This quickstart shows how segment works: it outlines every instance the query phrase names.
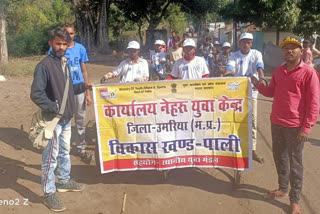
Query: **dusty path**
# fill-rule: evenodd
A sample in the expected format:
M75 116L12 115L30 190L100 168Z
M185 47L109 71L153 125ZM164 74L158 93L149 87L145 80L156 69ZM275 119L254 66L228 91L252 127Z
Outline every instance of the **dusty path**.
M258 112L258 152L264 156L265 164L254 163L253 171L243 173L245 183L238 190L234 191L231 184L233 171L224 169L195 169L195 168L172 170L165 183L161 173L156 171L116 172L99 176L93 160L89 165L83 162L76 156L72 155L72 176L87 185L85 191L78 193L59 193L67 209L64 213L77 214L119 214L121 210L123 192L127 192L126 214L192 214L196 213L207 214L227 214L231 213L244 214L253 214L288 213L289 198L271 201L264 201L262 196L266 190L276 188L277 181L275 168L272 157L269 115L271 110L272 100L260 96ZM30 213L35 214L51 213L42 203L42 195L40 183L40 164L41 154L31 147L26 134L32 114L36 111L36 106L29 100L30 86L33 77L10 78L5 82L0 82L0 147L0 214ZM305 143L304 156L305 173L301 204L304 213L309 214L320 213L320 184L319 180L320 174L320 121L311 132L310 142ZM91 81L98 83L101 76L108 70L112 70L113 66L106 66L106 61L104 57L96 58L88 67ZM88 142L95 142L94 115L92 106L88 110ZM115 59L109 60L108 65L114 65L118 63ZM9 202L18 205L4 205ZM94 143L89 147L94 150Z

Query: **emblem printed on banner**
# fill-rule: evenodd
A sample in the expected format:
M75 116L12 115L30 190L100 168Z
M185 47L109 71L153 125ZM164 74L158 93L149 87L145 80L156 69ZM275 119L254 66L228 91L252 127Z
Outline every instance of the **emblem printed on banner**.
M173 83L172 85L171 83L172 90L171 88L172 93L177 93L177 88L176 90L177 84Z
M227 85L227 89L230 90L239 90L240 88L240 84L237 82L231 82Z
M114 92L110 92L109 93L108 88L100 88L99 90L100 94L100 98L103 99L109 99L116 98L116 93Z

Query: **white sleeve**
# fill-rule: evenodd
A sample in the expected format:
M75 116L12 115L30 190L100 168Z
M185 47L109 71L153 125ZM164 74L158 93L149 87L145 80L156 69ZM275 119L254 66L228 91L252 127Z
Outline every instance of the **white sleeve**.
M173 68L170 74L172 76L178 78L179 76L179 63L180 65L179 61L181 60L177 60L174 64Z
M207 67L205 60L202 58L200 58L201 66L203 68L202 71L202 76L203 76L210 73L208 69L208 65Z
M256 66L257 70L259 67L263 69L264 71L264 66L263 59L262 55L260 51L256 51L256 59L257 57L256 62Z
M236 64L236 57L234 52L229 58L228 61L226 68L228 70L231 72L233 72Z
M146 60L144 60L142 66L143 71L142 69L143 78L144 77L149 77L149 68L148 64Z
M115 76L117 76L121 75L122 71L123 73L124 67L126 64L126 60L125 60L121 62L116 69L112 71Z

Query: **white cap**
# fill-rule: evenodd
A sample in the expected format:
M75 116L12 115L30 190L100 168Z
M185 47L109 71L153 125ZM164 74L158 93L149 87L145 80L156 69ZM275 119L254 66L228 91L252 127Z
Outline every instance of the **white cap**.
M196 47L195 41L193 39L189 38L188 38L186 39L185 39L183 43L183 47L189 46Z
M136 41L132 41L128 43L127 49L140 49L140 46L138 42Z
M214 41L214 43L212 44L219 45L220 44L219 41Z
M165 42L162 40L156 40L154 44L157 45L165 45Z
M250 33L242 33L240 36L240 37L239 41L243 39L249 39L253 40L253 35Z
M228 42L224 42L222 46L223 47L231 47L230 43Z

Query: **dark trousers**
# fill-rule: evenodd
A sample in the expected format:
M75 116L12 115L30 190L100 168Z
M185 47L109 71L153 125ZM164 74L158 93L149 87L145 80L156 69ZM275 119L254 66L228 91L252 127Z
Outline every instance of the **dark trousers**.
M300 195L302 187L303 177L302 150L303 152L304 143L297 142L297 136L301 128L289 128L281 126L276 125L272 123L271 125L272 137L272 141L273 155L278 175L279 190L283 192L288 192L290 181L291 189L289 194L291 203L297 203L300 199Z

